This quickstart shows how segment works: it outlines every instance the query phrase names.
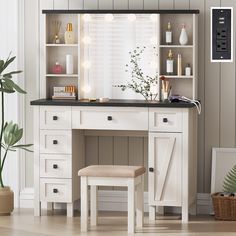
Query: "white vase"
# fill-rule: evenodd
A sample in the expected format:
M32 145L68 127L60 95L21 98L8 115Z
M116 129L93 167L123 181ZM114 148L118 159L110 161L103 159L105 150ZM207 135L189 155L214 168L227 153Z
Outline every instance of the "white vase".
M179 43L182 45L186 45L188 42L188 37L185 26L183 23L182 27L179 39Z

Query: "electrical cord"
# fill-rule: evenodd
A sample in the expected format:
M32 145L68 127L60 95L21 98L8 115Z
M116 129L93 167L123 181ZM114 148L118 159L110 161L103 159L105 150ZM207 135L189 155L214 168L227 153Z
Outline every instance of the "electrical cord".
M180 100L194 104L196 106L199 116L201 113L201 104L198 100L190 99L184 96L182 96L181 95Z

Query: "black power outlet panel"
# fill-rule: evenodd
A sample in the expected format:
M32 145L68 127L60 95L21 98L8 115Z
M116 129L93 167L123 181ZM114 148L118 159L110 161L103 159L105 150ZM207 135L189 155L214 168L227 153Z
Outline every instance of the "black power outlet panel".
M233 25L232 18L232 9L230 8L212 8L211 16L212 18L212 24L211 28L212 30L211 35L212 33L212 40L211 44L212 50L212 61L228 61L232 60L232 52L231 54L232 47L231 49L232 37L231 39L232 34L231 29L232 31L232 23Z

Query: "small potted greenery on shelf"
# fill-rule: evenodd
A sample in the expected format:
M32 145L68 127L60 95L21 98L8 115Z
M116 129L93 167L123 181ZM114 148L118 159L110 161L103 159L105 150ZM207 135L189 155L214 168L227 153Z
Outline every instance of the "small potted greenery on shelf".
M32 144L23 145L18 143L21 139L23 135L23 129L19 128L17 124L13 123L13 121L5 122L5 110L4 95L13 93L17 92L19 93L26 94L26 92L19 87L12 79L12 76L15 74L21 73L21 71L17 71L5 72L10 64L15 60L15 57L9 57L5 61L0 59L0 92L1 110L1 114L0 122L1 120L0 139L0 215L9 215L13 211L14 207L14 195L10 188L10 187L4 185L3 176L3 172L6 159L9 152L14 152L18 149L22 149L28 151L28 147L32 146Z
M216 193L212 194L212 199L214 210L215 215L215 219L220 220L236 220L236 165L234 165L234 166L228 173L225 178L223 182L223 192L219 193Z
M152 76L144 74L142 68L140 67L140 63L142 59L142 55L145 51L147 49L144 45L143 47L137 47L131 52L129 52L130 56L130 65L126 64L126 72L131 73L131 80L126 84L118 85L114 85L114 87L119 87L123 92L127 89L131 89L136 93L138 93L142 95L145 99L146 100L156 100L158 96L158 86L159 77L157 72ZM156 56L157 56L156 49L157 48L153 47L153 51L155 55Z

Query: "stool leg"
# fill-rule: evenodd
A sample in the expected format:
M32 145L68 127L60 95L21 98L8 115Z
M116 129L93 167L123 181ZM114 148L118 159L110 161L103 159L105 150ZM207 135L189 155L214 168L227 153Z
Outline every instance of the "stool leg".
M141 184L140 182L137 186L137 199L136 216L136 221L137 227L143 227L143 197L144 199L143 192L143 175L141 178Z
M73 217L74 215L74 209L73 205L75 204L71 203L67 203L67 217Z
M134 179L130 179L128 182L128 233L134 233L135 231L135 188Z
M81 176L81 232L87 232L88 228L88 192L87 177L85 176Z
M91 186L90 191L90 202L91 200L90 211L91 221L91 225L96 226L97 224L97 186L93 186L95 185Z

